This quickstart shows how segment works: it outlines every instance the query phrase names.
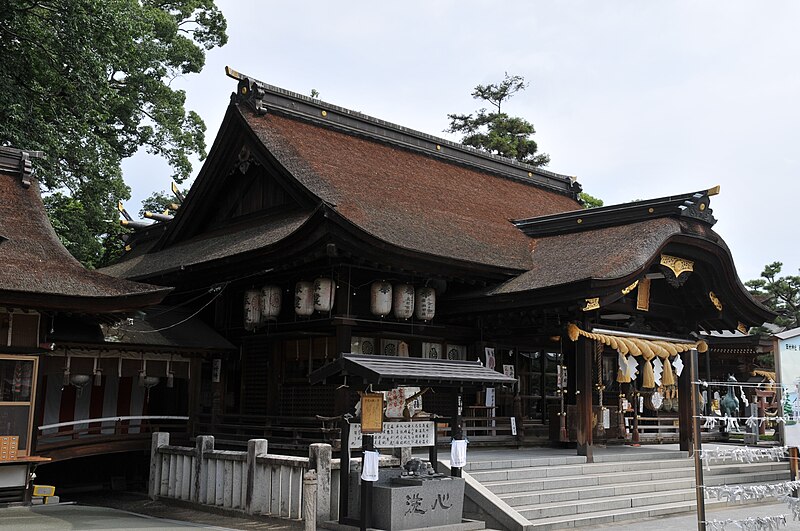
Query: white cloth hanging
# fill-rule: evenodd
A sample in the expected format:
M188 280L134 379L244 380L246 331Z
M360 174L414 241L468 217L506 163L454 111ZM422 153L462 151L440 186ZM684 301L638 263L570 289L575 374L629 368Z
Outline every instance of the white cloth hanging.
M362 481L369 481L373 482L378 480L379 474L379 459L380 453L377 451L364 451L363 466L361 477Z
M451 441L451 467L456 467L463 468L466 464L467 447L468 441L466 440L454 440Z

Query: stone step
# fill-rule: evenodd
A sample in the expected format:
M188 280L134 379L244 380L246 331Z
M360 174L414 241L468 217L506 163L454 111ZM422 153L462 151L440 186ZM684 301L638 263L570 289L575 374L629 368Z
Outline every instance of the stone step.
M691 488L694 488L694 477L690 477L652 482L572 488L568 489L558 489L500 495L499 497L510 506L515 507L564 501L572 501L628 495L638 493L661 492Z
M559 476L518 480L480 481L484 486L493 493L499 496L507 494L604 486L627 484L638 484L644 482L659 482L668 479L694 478L694 466L685 466L680 468L664 469L656 469L647 471L621 472L601 474L590 474L578 476ZM730 484L737 482L752 482L746 478L754 476L762 479L769 478L780 479L788 476L788 465L784 463L759 463L761 464L720 466L705 473L706 483L717 485L721 481Z
M502 500L512 507L568 501L584 500L641 493L662 492L694 488L695 481L693 476L684 478L672 479L663 479L658 481L596 486L589 487L583 486L575 488L545 490L499 495ZM712 486L742 484L756 482L760 484L785 481L789 479L789 470L772 470L761 472L747 472L739 474L724 476L711 476L704 479L705 484Z
M611 510L619 511L652 506L690 501L695 499L695 488L689 488L665 492L654 492L643 494L621 496L574 501L565 501L541 505L516 507L517 511L531 522L544 518L595 513Z
M644 506L621 511L617 510L610 510L587 514L572 516L561 516L538 519L531 522L529 529L539 531L546 531L560 529L583 527L595 527L601 525L606 525L616 522L625 522L696 512L696 501L681 502L669 503L653 506ZM711 510L728 506L727 502L711 501L707 500L705 504L706 509ZM743 504L756 504L761 502L757 500L743 502ZM654 526L652 524L642 525L643 530Z
M604 474L621 470L632 471L664 470L691 466L691 461L684 459L665 459L663 460L653 460L641 462L637 461L582 464L543 467L539 466L474 471L469 473L479 481L484 482L552 477L559 477L598 474Z
M530 467L547 467L586 463L586 458L583 456L569 456L547 457L506 460L479 460L480 457L475 458L469 454L469 459L477 459L467 463L463 470L472 473L476 471L519 468Z
M611 453L609 454L595 453L593 457L595 463L623 462L634 461L639 461L646 462L650 460L681 459L689 458L688 452L676 450L662 451L653 452L644 447L643 447L623 453Z
M586 458L582 456L568 455L549 457L535 457L531 458L494 460L482 457L480 452L476 452L469 455L469 461L463 470L469 472L484 470L523 468L541 466L557 466L571 464L586 464ZM688 458L688 453L681 451L661 451L655 452L642 448L641 452L637 449L624 453L594 454L594 463L644 462Z

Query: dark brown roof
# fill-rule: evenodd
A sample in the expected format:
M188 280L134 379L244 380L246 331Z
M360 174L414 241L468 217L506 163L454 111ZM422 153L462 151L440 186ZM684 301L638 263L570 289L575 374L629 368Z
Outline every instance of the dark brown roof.
M658 218L642 222L575 233L531 239L533 265L524 273L496 288L490 294L498 294L532 290L590 279L601 280L622 278L639 270L649 263L670 237L681 233L681 222L671 218Z
M50 340L61 346L83 346L88 345L92 348L101 348L138 349L142 347L149 349L187 352L228 351L235 350L234 346L194 314L192 310L181 307L171 307L155 306L137 314L133 319L117 321L113 324L99 324L89 317L59 315L54 319L53 330L49 335Z
M521 270L531 267L528 238L508 220L551 214L581 208L570 196L532 184L482 171L385 143L274 113L261 116L248 109L241 109L242 115L269 152L304 186L318 197L332 205L342 216L369 234L401 248L459 260Z
M170 290L166 288L122 280L86 269L64 248L47 219L36 180L28 187L24 186L20 173L9 170L0 171L0 234L7 238L0 246L0 304L47 310L53 309L103 313L136 309L158 303Z
M311 212L298 212L282 218L263 219L258 222L234 227L228 227L223 231L207 234L156 252L141 254L102 269L106 274L128 278L138 278L179 269L268 247L293 233L309 219Z

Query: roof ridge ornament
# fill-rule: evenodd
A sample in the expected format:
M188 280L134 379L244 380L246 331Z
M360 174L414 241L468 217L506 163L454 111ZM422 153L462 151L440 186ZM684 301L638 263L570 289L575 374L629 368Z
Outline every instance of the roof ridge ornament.
M26 189L30 187L33 176L35 172L31 159L36 158L43 158L45 155L43 151L34 151L18 149L18 148L0 146L0 170L12 174L19 173L22 185Z
M676 218L689 217L712 227L716 222L710 207L710 196L719 193L719 185L710 189L677 195L581 210L577 210L555 214L511 221L517 228L530 237L541 237L572 233L645 221L656 218L672 217Z

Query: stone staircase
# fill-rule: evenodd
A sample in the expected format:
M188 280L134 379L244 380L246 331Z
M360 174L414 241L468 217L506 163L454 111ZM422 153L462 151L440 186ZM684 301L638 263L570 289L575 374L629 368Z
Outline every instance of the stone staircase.
M528 531L604 525L615 522L691 512L696 509L693 460L684 452L674 451L647 452L643 447L640 452L595 455L594 463L587 464L584 457L574 456L543 457L469 462L464 470L467 481L467 509L476 512L468 516L486 519L492 525L515 531ZM735 463L713 464L710 470L704 470L705 485L762 484L789 480L789 467L787 462L766 461L758 463ZM707 500L706 508L726 503Z

